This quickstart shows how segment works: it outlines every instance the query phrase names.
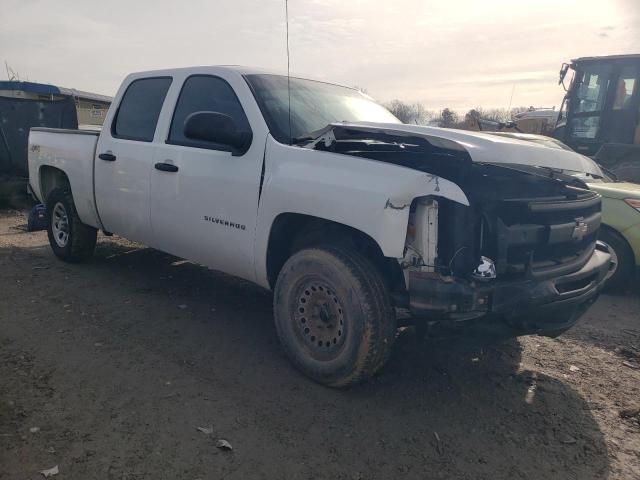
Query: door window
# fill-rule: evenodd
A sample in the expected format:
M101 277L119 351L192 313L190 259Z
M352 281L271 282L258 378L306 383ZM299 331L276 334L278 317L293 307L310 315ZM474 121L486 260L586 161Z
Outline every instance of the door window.
M568 125L569 136L575 139L593 141L600 137L601 123L601 116L606 107L609 86L611 79L611 70L609 65L595 64L585 64L574 78L575 92L571 99L569 105L572 115Z
M603 110L606 99L609 80L608 68L606 69L599 65L586 66L578 78L579 84L576 97L576 113L589 112L594 112Z
M161 109L172 79L168 77L160 77L158 78L146 78L133 81L128 87L122 99L112 126L112 137L148 142L152 142Z
M190 77L185 81L176 106L167 143L194 147L228 151L228 146L200 140L195 140L185 137L184 132L185 121L190 114L204 111L215 112L225 114L232 118L239 131L251 132L249 123L244 111L234 91L226 81L218 77L202 75L195 75Z
M619 77L614 99L613 108L615 110L631 110L632 108L631 103L633 94L636 86L638 74L638 69L635 67L626 67L623 68Z

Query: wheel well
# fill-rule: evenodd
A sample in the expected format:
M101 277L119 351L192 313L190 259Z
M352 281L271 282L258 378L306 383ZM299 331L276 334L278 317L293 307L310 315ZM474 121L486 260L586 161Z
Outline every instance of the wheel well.
M53 189L60 187L69 187L70 185L67 175L61 170L57 168L49 166L42 166L39 171L41 192L42 199L40 199L44 204L48 196Z
M291 213L279 214L274 221L271 229L267 251L267 273L270 286L273 288L279 273L286 260L295 252L308 247L323 245L342 245L351 247L362 254L372 262L381 275L390 292L400 292L405 290L404 278L399 264L395 259L385 257L376 241L367 234L361 231L343 224L308 215Z
M614 228L606 224L601 224L601 230L606 232L611 235L615 237L624 244L628 254L630 255L634 265L636 264L637 260L635 257L635 254L631 246L624 236L621 234Z

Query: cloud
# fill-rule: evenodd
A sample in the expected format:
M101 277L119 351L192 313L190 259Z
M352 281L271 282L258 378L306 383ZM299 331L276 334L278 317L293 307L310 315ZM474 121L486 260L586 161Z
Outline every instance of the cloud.
M558 106L563 94L555 79L561 63L578 56L626 53L640 50L640 2L636 0L612 0L598 3L598 8L586 8L584 0L538 0L534 2L503 0L480 2L473 0L397 0L393 2L354 0L289 0L291 65L294 72L350 85L360 85L382 101L394 98L424 102L428 108L487 106L506 106L515 85L514 104ZM180 3L167 0L111 0L107 2L24 0L4 0L0 32L3 58L16 70L32 79L113 95L123 77L131 71L204 64L242 64L281 70L286 68L284 0L192 0Z

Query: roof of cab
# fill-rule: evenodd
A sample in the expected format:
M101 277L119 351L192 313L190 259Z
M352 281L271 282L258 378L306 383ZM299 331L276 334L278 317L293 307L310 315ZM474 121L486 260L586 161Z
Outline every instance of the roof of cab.
M152 76L171 75L177 73L191 72L195 74L202 73L213 70L225 70L230 72L234 72L240 75L250 75L255 74L272 75L287 76L287 72L283 71L237 65L205 65L201 66L197 66L174 68L134 72L129 75L138 78ZM331 81L323 80L304 75L299 75L291 73L291 78L310 80L357 90L359 90L352 86L346 85Z

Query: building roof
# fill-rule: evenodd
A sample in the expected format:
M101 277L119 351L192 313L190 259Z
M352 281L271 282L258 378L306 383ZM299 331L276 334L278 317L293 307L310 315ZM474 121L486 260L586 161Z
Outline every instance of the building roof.
M109 96L73 89L55 86L48 84L19 81L0 81L0 90L15 90L38 94L49 95L58 95L71 96L82 99L92 101L96 101L108 103L112 102L113 98Z
M13 81L0 81L0 90L16 90L33 93L42 94L60 94L59 88L53 85L29 82L17 81Z

